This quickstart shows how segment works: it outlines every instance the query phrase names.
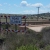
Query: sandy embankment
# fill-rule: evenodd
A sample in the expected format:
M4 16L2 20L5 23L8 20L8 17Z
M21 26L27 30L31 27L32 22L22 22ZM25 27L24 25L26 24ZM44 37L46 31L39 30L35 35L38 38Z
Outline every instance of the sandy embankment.
M50 27L50 24L46 24L42 25L31 25L26 28L28 28L37 32L40 32L43 28L48 27Z

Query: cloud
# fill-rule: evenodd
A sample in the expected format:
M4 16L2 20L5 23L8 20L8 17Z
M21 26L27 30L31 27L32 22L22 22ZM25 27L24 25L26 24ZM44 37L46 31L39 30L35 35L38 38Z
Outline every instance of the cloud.
M35 10L25 10L24 9L23 14L38 14L38 10L34 9ZM39 13L45 13L50 12L46 9L39 9Z
M32 14L36 12L33 10L26 10L22 12L25 14Z
M12 4L4 3L4 5L11 6L11 5Z
M24 0L21 2L21 6L26 6L37 7L44 6L42 5L44 4L40 3L31 4Z
M4 10L2 9L0 9L0 10Z
M21 6L29 6L31 4L26 3L28 2L23 0L21 3Z
M11 6L11 4L7 4L10 6Z
M0 4L1 7L3 5L1 4Z
M17 6L17 4L14 4L14 6Z
M44 5L41 3L34 3L36 4L32 4L31 6L35 7L39 7Z
M45 9L40 9L40 13L44 13L48 11L46 9L44 10Z
M50 8L50 4L49 4L45 7Z
M6 4L8 3L3 3Z

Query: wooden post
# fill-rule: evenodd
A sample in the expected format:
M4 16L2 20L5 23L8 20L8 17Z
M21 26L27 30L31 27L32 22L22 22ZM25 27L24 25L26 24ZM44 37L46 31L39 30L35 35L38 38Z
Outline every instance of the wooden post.
M15 23L15 31L18 31L17 30L17 25ZM16 32L16 33L17 33L18 32Z
M8 25L7 20L7 16L5 16L6 18L6 29L8 30ZM7 30L7 35L8 33L8 32Z
M25 18L25 34L26 32L26 16Z

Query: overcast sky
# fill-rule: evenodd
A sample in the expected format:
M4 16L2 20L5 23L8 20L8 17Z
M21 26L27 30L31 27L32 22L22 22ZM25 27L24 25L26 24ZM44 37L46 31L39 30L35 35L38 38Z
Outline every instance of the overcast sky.
M0 0L0 13L7 13L11 14L9 13L14 14L37 14L38 12L37 6L38 7L40 7L39 12L39 13L43 13L50 12L50 0Z

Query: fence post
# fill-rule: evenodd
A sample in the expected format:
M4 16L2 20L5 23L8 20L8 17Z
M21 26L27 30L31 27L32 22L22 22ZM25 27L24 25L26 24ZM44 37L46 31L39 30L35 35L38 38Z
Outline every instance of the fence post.
M5 16L6 20L6 29L8 30L8 25L7 20L7 16ZM8 32L7 30L7 35L8 33Z
M17 25L15 23L15 31L17 34L16 29L17 31Z
M25 17L25 34L26 32L26 15Z

